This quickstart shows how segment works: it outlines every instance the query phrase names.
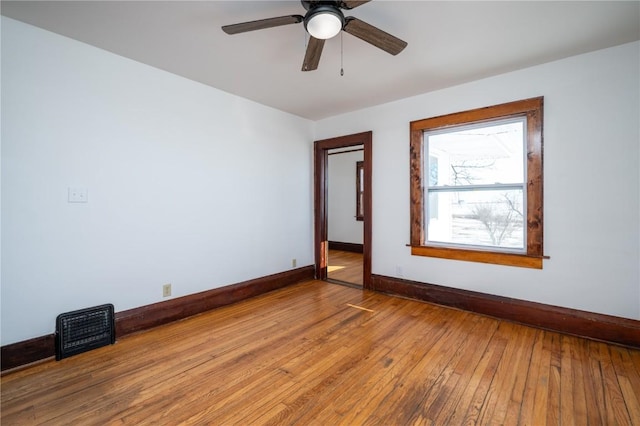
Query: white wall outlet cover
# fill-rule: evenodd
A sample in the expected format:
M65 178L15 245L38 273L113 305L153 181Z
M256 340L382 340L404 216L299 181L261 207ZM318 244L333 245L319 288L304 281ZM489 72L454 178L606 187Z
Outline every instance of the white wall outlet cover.
M88 203L88 189L79 187L68 187L68 203Z
M163 285L163 297L167 297L171 296L171 284L169 283Z

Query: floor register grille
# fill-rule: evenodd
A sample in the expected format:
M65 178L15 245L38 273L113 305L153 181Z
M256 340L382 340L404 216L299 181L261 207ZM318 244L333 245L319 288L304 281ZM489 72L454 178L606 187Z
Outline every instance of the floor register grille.
M56 347L56 361L103 346L115 343L115 328L114 307L111 303L98 306L65 313L58 315L56 322L56 331L55 335Z

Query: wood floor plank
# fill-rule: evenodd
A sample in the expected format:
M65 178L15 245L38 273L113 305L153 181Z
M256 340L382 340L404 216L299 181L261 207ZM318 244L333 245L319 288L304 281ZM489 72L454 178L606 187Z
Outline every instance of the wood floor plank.
M468 343L461 335L464 331L454 322L448 322L444 328L444 332L428 350L424 351L415 350L414 355L409 360L411 364L397 375L398 380L395 384L393 390L388 390L387 394L384 399L384 405L396 407L391 411L377 410L377 415L383 424L407 424L415 413L419 413L424 409L425 399L429 399L432 388L442 388L442 382L454 368L449 365L459 357L460 347ZM414 381L409 380L410 377L422 377L422 380ZM447 365L451 367L445 372ZM451 344L454 340L457 344Z
M357 364L363 348L352 348L347 345L337 343L336 358L331 358L324 353L322 349L315 353L320 360L315 363L314 368L309 368L306 357L300 357L284 363L282 368L293 376L291 380L293 386L289 386L288 390L282 400L296 412L302 412L308 401L320 395ZM351 318L358 317L356 321L349 321L349 325L337 332L340 334L348 334L347 329L351 327L357 327L368 320L366 317L368 313L360 311L353 311L349 314ZM344 336L334 336L335 340L344 340ZM315 348L322 348L322 345L315 345Z
M560 352L560 424L569 426L585 424L586 418L584 391L574 383L574 374L573 376L574 366L572 361L571 344L571 337L566 336L562 338Z
M633 356L640 358L640 353L632 352L625 348L612 346L610 350L619 384L623 395L632 424L640 424L640 374L634 369Z
M629 418L630 424L640 424L640 400L637 396L638 389L634 387L630 380L625 376L620 376L618 379L620 386L622 395L623 395L626 407L628 411Z
M391 324L390 334L384 335L377 331L374 341L376 342L377 350L370 354L378 366L376 374L372 374L359 365L361 379L349 387L348 383L344 388L336 389L332 396L339 398L340 404L327 404L326 414L334 418L338 422L345 424L352 422L351 418L367 410L355 405L361 398L362 389L373 389L376 396L365 402L374 406L387 395L386 389L394 389L397 384L393 379L399 379L400 373L411 365L412 356L416 356L426 335L433 329L433 323L421 322L420 333L407 333L406 324L400 323ZM417 312L414 306L410 311L406 311L408 306L403 301L398 318L417 315L423 318L435 318L438 314L439 309L433 309L428 306L420 307ZM397 352L397 347L412 348L402 353ZM347 398L340 398L340 392L346 389Z
M631 424L629 413L627 409L621 388L613 364L609 349L605 344L599 343L598 347L600 358L601 369L604 381L605 404L607 415L607 424Z
M560 424L640 424L640 351L553 333L439 306L318 281L309 281L119 340L113 345L55 362L50 361L0 377L1 423L9 425L37 424L132 425L145 424L298 425L494 424L525 425Z
M497 364L502 356L503 351L506 344L505 340L500 339L496 341L492 337L488 337L488 344L479 350L482 354L477 364L473 365L473 368L467 371L468 381L462 380L465 386L458 390L461 394L460 397L454 405L450 412L441 411L436 419L437 424L461 424L463 421L472 403L472 401L486 371L491 370L493 365ZM495 324L493 332L497 328L498 324Z
M434 362L421 387L414 390L417 394L423 394L422 400L419 407L413 412L411 417L400 420L405 424L411 424L416 422L433 421L446 403L455 404L457 397L455 390L461 377L464 373L463 369L469 364L474 365L482 354L484 348L488 342L482 342L478 337L487 336L487 331L492 335L495 330L490 325L491 319L470 316L461 323L461 327L456 330L457 334L451 336L451 338L463 342L455 348L455 352L439 364ZM467 325L471 323L471 328Z
M419 413L422 419L430 420L437 424L444 424L449 423L449 419L452 414L454 409L463 397L466 390L467 390L475 369L489 344L498 326L498 321L485 317L478 317L478 324L469 334L469 339L470 347L465 350L455 366L450 378L444 385L448 391L439 393L436 400L431 404L425 407L424 413Z
M440 321L445 321L450 313L445 311L440 311L441 316L431 324L425 324L425 328L413 334L411 339L406 342L405 351L398 351L396 347L389 353L389 357L392 361L384 370L383 374L378 377L369 377L362 389L368 389L369 398L364 399L360 397L362 403L343 417L340 424L361 424L370 419L372 413L378 413L382 407L393 406L389 399L404 388L405 374L413 368L416 362L431 351L437 351L443 344L442 336L447 332ZM431 339L426 339L427 335Z
M453 370L452 360L456 360L461 345L450 345L446 343L452 340L457 330L450 328L440 339L442 344L434 347L422 357L414 362L413 366L403 371L402 376L404 384L396 389L385 398L386 403L396 407L395 411L377 414L384 424L407 424L416 413L421 414L425 405L431 402L432 389L439 390L443 388L443 381L447 380ZM405 383L408 375L423 377L422 381Z
M551 334L547 332L542 332L542 344L539 368L535 385L535 396L533 402L533 424L542 426L547 424L549 391L549 385L551 370L552 349Z
M296 413L295 421L304 424L311 421L318 416L338 422L344 413L350 411L359 398L362 388L367 386L362 382L368 378L375 380L375 376L380 376L384 368L388 367L394 360L389 356L393 348L400 344L409 334L410 326L407 322L402 320L403 316L399 311L407 309L404 303L381 312L368 302L362 304L375 310L370 323L371 334L368 334L365 342L366 358L371 359L375 368L373 370L371 364L360 363L354 366L349 375L342 375L334 384L333 388L318 396L314 405L303 412ZM294 421L294 404L289 402L291 409L287 414L287 420ZM273 424L280 424L285 418L280 418ZM359 380L349 380L349 376L359 377ZM357 339L357 335L348 339Z
M490 423L495 424L516 424L519 417L523 395L526 384L527 373L530 362L532 348L534 340L535 330L531 328L510 324L510 328L506 329L502 327L502 331L507 333L507 335L515 335L517 340L512 343L508 356L503 364L506 368L502 369L499 373L502 377L502 379L496 390L496 398L495 407L491 417Z
M561 345L560 341L562 337L558 334L550 334L550 343L551 359L549 367L549 375L547 399L547 425L553 425L560 424L561 396L561 374L560 370L561 366Z
M483 365L483 369L478 371L481 373L477 380L476 386L467 407L462 420L464 424L477 424L481 412L489 389L504 355L504 352L508 344L507 340L499 337L492 338L491 352L484 352L492 357L486 359L489 362ZM465 410L465 406L461 406L461 410Z
M587 341L580 341L578 349L582 363L583 376L584 380L584 386L587 410L587 416L591 423L602 425L606 424L605 408L604 403L603 380L598 360L592 356L591 342Z
M533 337L533 344L531 351L530 361L527 370L527 375L525 387L522 398L522 406L520 412L518 424L532 425L536 424L534 421L534 405L538 381L541 373L541 360L543 352L542 348L544 339L544 331L537 330Z

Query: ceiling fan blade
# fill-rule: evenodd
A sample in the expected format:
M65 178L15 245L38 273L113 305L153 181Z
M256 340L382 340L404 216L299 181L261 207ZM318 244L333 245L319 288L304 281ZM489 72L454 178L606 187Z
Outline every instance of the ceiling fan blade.
M284 16L259 20L223 26L222 30L226 33L231 35L240 33L286 25L299 23L303 21L304 17L300 15L287 15L289 16Z
M340 8L349 10L370 2L372 0L345 0L340 2L339 6Z
M302 71L309 71L316 70L318 66L322 52L325 40L323 39L318 39L310 36L305 55L302 67Z
M365 22L353 17L347 17L345 20L344 31L369 43L393 55L397 55L399 53L407 46L407 42L404 41L381 30Z

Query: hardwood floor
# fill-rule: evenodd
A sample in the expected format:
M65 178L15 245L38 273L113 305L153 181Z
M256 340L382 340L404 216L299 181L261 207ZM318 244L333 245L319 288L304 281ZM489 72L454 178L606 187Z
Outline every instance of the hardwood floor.
M3 425L63 424L107 424L328 425L487 424L526 425L565 424L640 425L640 351L522 326L453 309L318 281L310 281L119 340L116 344L56 362L50 361L1 377L1 419Z
M340 281L357 285L361 287L363 284L363 254L346 251L329 249L328 268L328 279Z

